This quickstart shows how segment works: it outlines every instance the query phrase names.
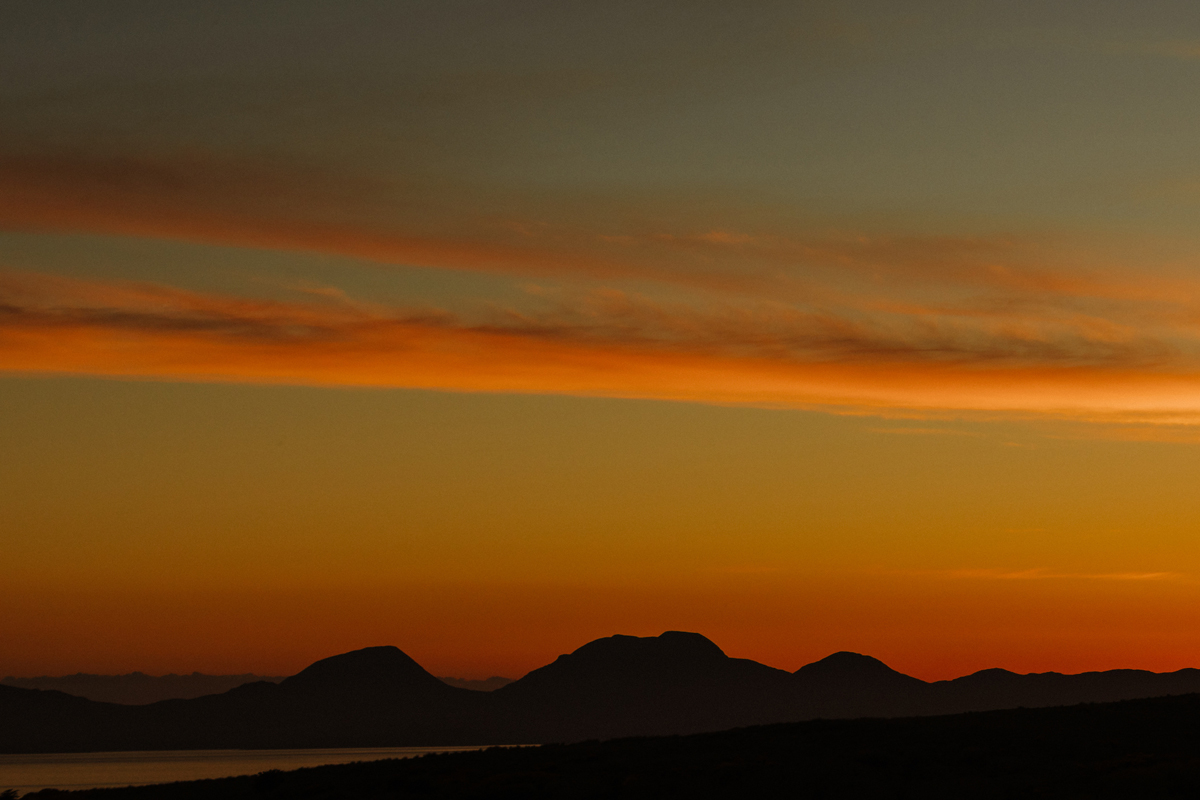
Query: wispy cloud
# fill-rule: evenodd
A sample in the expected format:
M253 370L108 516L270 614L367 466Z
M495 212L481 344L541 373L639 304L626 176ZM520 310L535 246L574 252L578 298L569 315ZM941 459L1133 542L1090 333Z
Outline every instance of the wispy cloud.
M588 254L566 252L552 243L530 244L530 237L509 223L473 218L459 210L453 230L439 229L436 199L427 193L416 199L417 190L292 164L285 166L222 159L201 153L143 156L66 153L20 153L0 156L0 224L17 229L98 233L182 240L249 247L337 254L390 264L538 274L575 270L587 274L618 275L629 270Z
M1010 581L1053 580L1124 581L1162 581L1183 579L1184 575L1176 572L1101 572L1097 573L1059 572L1043 568L1035 568L1013 571L997 570L953 570L937 573L946 577L968 579Z
M27 229L102 232L352 256L382 263L537 277L528 302L464 314L433 308L395 308L354 300L334 286L303 286L298 303L198 294L164 286L75 281L15 272L0 274L0 368L9 370L496 391L555 392L838 409L850 412L989 412L1049 414L1078 419L1191 426L1200 420L1200 281L1150 276L1104 263L1088 252L1020 238L786 232L697 224L691 229L568 214L555 222L464 211L436 192L418 202L414 188L304 168L235 163L200 154L138 157L56 153L0 156L0 224Z
M1023 569L981 568L969 569L913 570L888 570L885 574L949 580L1012 582L1045 581L1155 582L1162 581L1187 581L1192 577L1187 574L1171 571L1136 571L1090 572L1062 571L1039 567ZM1027 529L1027 532L1035 532L1042 529Z
M355 302L336 291L309 291L310 301L287 302L189 292L159 285L71 280L27 273L0 272L0 369L182 379L436 388L466 391L541 392L686 400L702 402L868 410L905 409L1047 413L1092 418L1142 420L1165 414L1200 421L1200 375L1182 360L1163 370L1154 345L1039 339L997 331L969 331L922 324L908 327L766 304L697 308L611 291L561 295L537 310L494 309L468 317L432 308L398 308Z
M587 202L567 212L546 212L546 203L519 196L464 201L478 194L467 187L366 177L295 163L266 163L225 158L202 152L154 154L0 150L0 225L13 229L100 233L343 255L379 263L535 276L649 280L719 292L837 302L849 294L877 310L907 313L1003 316L1060 302L1060 313L1085 314L1095 310L1072 307L1080 301L1176 301L1183 289L1200 298L1194 285L1109 273L1092 255L1077 263L1043 243L1006 236L950 236L744 230L677 223L672 230L631 215L631 209L601 209Z

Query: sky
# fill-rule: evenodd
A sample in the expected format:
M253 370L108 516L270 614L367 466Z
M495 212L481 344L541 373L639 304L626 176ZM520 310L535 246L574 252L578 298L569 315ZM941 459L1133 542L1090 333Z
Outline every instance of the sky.
M0 649L0 675L142 671L288 674L337 651L393 643L438 675L516 677L598 636L695 629L734 654L791 670L841 649L867 653L917 677L937 680L997 666L1023 672L1200 666L1200 137L1200 14L1186 2L430 2L271 0L195 4L18 0L0 6Z

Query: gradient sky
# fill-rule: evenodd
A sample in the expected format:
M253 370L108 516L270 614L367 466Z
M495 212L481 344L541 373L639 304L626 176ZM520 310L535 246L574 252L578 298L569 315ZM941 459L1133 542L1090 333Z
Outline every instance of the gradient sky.
M696 629L734 654L792 670L840 648L869 653L922 678L945 678L996 665L1020 671L1200 667L1200 16L1193 3L746 2L210 2L18 2L0 6L0 646L0 675L130 671L289 673L336 651L394 643L437 674L517 676L599 635Z

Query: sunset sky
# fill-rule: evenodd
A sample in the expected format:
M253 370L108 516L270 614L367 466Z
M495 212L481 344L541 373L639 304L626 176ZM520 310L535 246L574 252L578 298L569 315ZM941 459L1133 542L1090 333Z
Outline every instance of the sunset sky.
M926 680L997 666L1022 671L1200 667L1200 11L1190 2L660 2L271 0L190 3L17 0L0 8L0 676L130 671L288 674L321 657L367 645L395 644L438 675L516 677L598 636L698 630L735 655L791 670L840 649L867 653Z

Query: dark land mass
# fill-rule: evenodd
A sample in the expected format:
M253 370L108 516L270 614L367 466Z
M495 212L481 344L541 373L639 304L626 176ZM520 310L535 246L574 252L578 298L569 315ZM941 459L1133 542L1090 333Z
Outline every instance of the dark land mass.
M225 692L247 683L263 681L278 683L284 676L262 676L254 674L230 675L211 675L195 672L190 674L153 676L140 672L119 675L103 675L80 673L65 676L7 677L0 679L0 684L28 689L53 690L101 702L134 705L146 704L169 699L188 699Z
M323 767L216 780L68 793L48 790L25 796L31 800L331 800L494 798L731 798L756 797L821 798L1125 798L1194 797L1200 795L1200 695L1112 703L972 713L952 716L894 719L823 720L745 728L716 733L479 751Z
M251 682L221 694L135 706L100 703L58 692L0 686L0 753L244 748L249 749L519 744L700 733L756 725L816 719L928 716L1006 708L1058 706L1200 692L1200 671L1191 669L1163 674L1132 670L1066 675L1052 673L1025 675L991 669L955 680L930 683L898 673L874 658L841 652L791 673L744 659L729 658L711 641L695 633L669 632L657 637L614 636L594 641L495 691L483 692L447 685L395 647L369 648L322 660L279 683Z

